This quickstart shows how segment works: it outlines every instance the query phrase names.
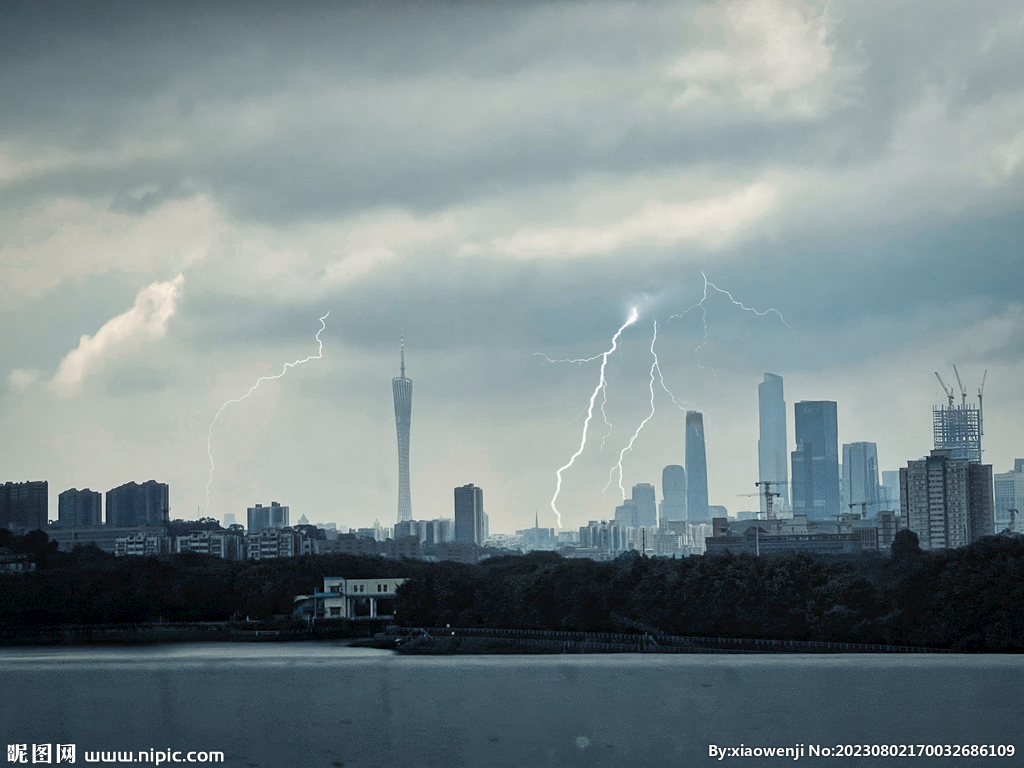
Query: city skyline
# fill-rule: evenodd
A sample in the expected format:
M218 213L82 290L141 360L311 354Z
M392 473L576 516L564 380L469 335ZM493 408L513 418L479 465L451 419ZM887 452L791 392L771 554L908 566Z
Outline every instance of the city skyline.
M55 13L12 8L0 26L2 113L0 129L0 371L0 482L48 481L48 516L56 519L60 492L156 478L170 486L171 518L192 519L207 500L209 424L221 405L292 361L317 353L318 318L330 309L320 358L260 387L221 414L213 434L217 465L208 514L241 518L256 500L281 499L310 520L359 527L394 521L401 493L396 457L393 344L403 333L415 355L417 425L409 456L410 515L423 520L451 516L452 489L471 481L486 490L493 531L554 526L555 472L576 453L605 350L621 327L581 454L563 474L558 504L564 531L610 516L635 484L659 485L664 466L685 464L686 411L703 413L709 505L756 510L759 425L757 386L768 371L784 378L786 401L835 401L839 444L876 443L878 470L891 472L930 454L934 408L948 401L933 372L955 385L954 363L972 399L987 369L982 462L1005 474L1024 453L1024 270L1019 252L1024 220L1024 53L1016 4L953 5L926 15L913 3L824 4L761 0L747 4L451 6L250 9L245 25L222 3L165 15L130 6L70 7Z

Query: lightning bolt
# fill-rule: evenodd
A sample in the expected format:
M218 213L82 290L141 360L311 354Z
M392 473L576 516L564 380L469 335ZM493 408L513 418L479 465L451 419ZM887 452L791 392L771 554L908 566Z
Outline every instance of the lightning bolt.
M680 313L670 316L669 321L675 318L681 318L693 309L700 308L702 314L703 336L701 343L694 350L697 357L697 365L703 370L707 370L700 362L700 350L706 346L708 335L705 301L708 297L708 286L727 296L731 302L745 311L749 311L759 316L765 316L770 313L775 313L789 330L795 334L795 330L787 323L781 313L772 307L762 312L747 306L735 299L730 292L720 288L708 280L703 269L701 273L704 281L702 300ZM710 368L717 384L717 375L714 368Z
M208 512L210 500L210 488L212 484L214 469L214 461L212 453L212 430L220 415L228 405L241 402L255 391L261 382L274 379L278 379L284 376L290 368L300 365L313 359L320 359L322 355L322 342L319 336L326 327L325 320L329 312L320 318L321 326L316 335L316 339L318 343L318 354L290 363L285 363L282 372L277 375L260 377L244 396L226 401L217 412L209 428L208 435L208 454L210 461L210 470L206 493L206 512Z
M650 350L654 359L650 371L650 413L639 425L628 443L620 452L617 464L610 469L608 482L602 490L606 491L612 481L616 468L618 472L618 484L624 501L626 498L626 493L623 483L623 472L622 463L626 453L631 451L634 443L645 425L655 415L655 397L654 390L655 372L661 373L655 346L657 338L657 321L654 321L654 330ZM662 386L664 382L662 377Z
M561 528L561 515L555 504L560 493L562 481L562 473L573 465L574 461L580 456L586 445L588 431L598 393L604 391L606 386L605 371L608 358L617 348L618 340L625 328L634 323L638 317L637 309L633 307L629 319L621 326L613 337L610 348L604 352L591 358L584 359L557 361L543 356L551 362L572 362L579 363L588 362L601 358L599 381L590 398L582 434L580 446L567 463L556 471L556 489L550 504L552 510L556 516L558 528Z

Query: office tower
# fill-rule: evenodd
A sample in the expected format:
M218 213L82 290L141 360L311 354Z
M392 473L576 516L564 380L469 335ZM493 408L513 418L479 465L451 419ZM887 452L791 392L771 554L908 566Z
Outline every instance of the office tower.
M633 486L632 491L632 499L636 506L636 525L652 527L657 525L657 515L656 494L654 486L648 483L640 483Z
M880 493L880 508L894 511L899 509L900 499L899 470L881 471L882 487Z
M399 476L398 503L398 522L412 520L410 485L409 456L412 386L413 382L405 376L404 347L404 336L401 345L400 360L400 376L392 380L397 435Z
M455 541L473 543L477 545L482 545L484 539L483 496L482 489L471 484L454 488Z
M59 494L58 517L58 523L63 526L76 527L98 526L102 524L102 494L88 489L79 490L72 488Z
M877 510L879 499L879 481L876 443L858 442L843 445L843 484L845 500L843 508L844 512L850 510L853 504L852 511L865 517L872 517Z
M837 419L837 404L833 401L800 401L795 406L795 434L797 449L792 454L792 506L794 515L805 514L811 519L832 518L841 513Z
M685 470L681 465L668 465L663 470L662 480L663 498L660 510L660 521L687 521L687 480Z
M787 457L788 444L786 418L786 406L783 394L783 378L774 374L765 373L763 382L758 385L759 415L758 464L759 480L772 482L771 490L780 494L772 508L785 509L789 507L789 475ZM760 503L762 512L766 512L766 498L762 495Z
M966 458L952 458L952 450L933 450L930 456L917 461L909 461L907 467L900 470L901 498L901 513L910 530L917 534L921 548L927 550L949 549L968 545L987 535L994 534L993 478L992 466L970 461Z
M614 515L614 520L627 527L636 527L638 516L636 502L632 499L625 499L622 504L616 507Z
M19 527L27 529L45 529L48 524L48 481L30 481L21 483L9 482L0 485L0 527Z
M702 412L686 411L685 449L687 484L687 509L688 521L696 523L709 522L707 472L705 437Z
M247 508L247 533L258 533L264 530L279 529L289 526L290 507L281 505L274 500L269 507L265 507L261 504L256 504L255 507Z
M1015 523L1016 532L1024 532L1024 520L1019 516L1024 509L1024 458L1017 458L1014 462L1014 469L1009 472L994 475L995 503L995 524L998 531L1004 530L1010 525L1011 517L1009 510L1016 509L1017 513Z
M141 484L130 482L110 490L106 495L106 525L116 527L160 526L169 523L169 485L152 480Z

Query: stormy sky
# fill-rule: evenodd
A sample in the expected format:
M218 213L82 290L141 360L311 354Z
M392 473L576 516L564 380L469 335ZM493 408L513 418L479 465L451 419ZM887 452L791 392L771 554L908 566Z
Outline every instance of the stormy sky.
M933 371L954 385L954 363L973 399L986 369L984 458L1002 473L1024 450L1024 13L1016 2L804 2L753 0L712 4L532 3L174 4L5 2L0 14L0 481L49 480L51 520L60 490L156 479L170 484L172 518L236 515L258 502L290 504L292 517L355 526L394 522L397 506L397 454L391 386L403 332L413 393L411 468L414 517L451 516L453 486L481 485L493 532L556 523L551 507L557 471L578 451L601 362L547 363L600 356L636 307L606 365L608 427L596 404L584 450L564 475L557 505L566 529L613 514L621 484L659 483L663 465L683 462L684 406L705 411L710 501L735 511L754 508L757 473L757 385L766 370L784 376L792 450L794 401L837 400L840 442L875 441L882 469L896 469L931 449L931 407L945 401ZM222 407L289 363L317 355L320 319L322 354L261 385L243 401ZM621 453L651 410L651 347L657 321L654 411L628 452Z

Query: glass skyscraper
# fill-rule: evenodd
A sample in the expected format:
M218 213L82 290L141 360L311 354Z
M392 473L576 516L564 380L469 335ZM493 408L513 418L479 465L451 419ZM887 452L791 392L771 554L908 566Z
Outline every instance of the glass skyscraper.
M774 374L765 373L763 382L758 385L759 417L758 465L760 481L770 481L772 491L780 494L776 503L779 508L788 508L789 492L788 479L786 405L783 394L783 378ZM762 493L761 500L761 511L766 513L766 500Z
M709 522L707 471L705 437L702 412L687 411L686 416L685 449L687 482L687 518L689 522L701 523Z
M400 355L400 376L392 380L397 433L399 480L397 521L402 522L412 520L409 463L409 453L412 387L413 381L405 377L404 345L403 337Z
M665 521L687 521L687 481L684 467L679 465L668 465L663 469L662 482L663 499L660 511L660 520Z
M797 448L792 454L792 505L794 514L805 514L811 519L822 519L833 518L841 512L837 418L837 404L833 401L802 401L795 404L795 433Z

